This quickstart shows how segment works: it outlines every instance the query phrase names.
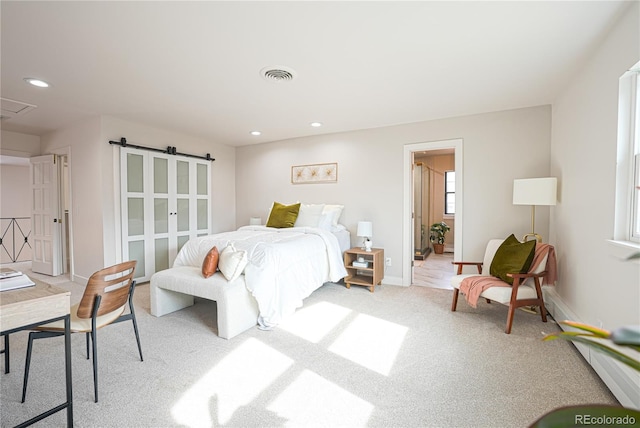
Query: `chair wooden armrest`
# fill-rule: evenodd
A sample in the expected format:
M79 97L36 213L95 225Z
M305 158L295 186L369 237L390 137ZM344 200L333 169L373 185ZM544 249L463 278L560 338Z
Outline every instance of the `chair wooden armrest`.
M458 266L457 272L457 276L458 275L462 274L462 270L463 266L469 266L467 265L473 266L474 264L477 268L479 275L482 271L482 268L483 262L469 262L459 261L461 262L452 261L451 263Z
M547 274L547 270L542 272L536 273L508 273L507 276L510 277L514 278L514 282L517 279L537 278L541 278L545 276ZM523 282L525 281L520 281Z

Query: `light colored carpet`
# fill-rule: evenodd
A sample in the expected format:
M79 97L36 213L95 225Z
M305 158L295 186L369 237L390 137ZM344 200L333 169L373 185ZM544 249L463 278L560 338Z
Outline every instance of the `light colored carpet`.
M474 310L461 300L457 313L450 312L451 291L435 288L380 286L372 294L365 288L326 284L305 300L304 307L274 331L250 330L229 341L216 337L215 303L201 300L193 307L159 318L150 315L148 283L137 286L135 300L145 361L140 363L130 322L110 326L98 332L100 403L94 403L91 362L85 359L85 343L83 335L72 335L75 427L475 427L523 427L557 406L588 403L618 404L615 399L570 343L562 342L541 343L543 334L559 329L553 322L542 323L539 317L519 311L515 317L512 335L503 334L507 308L498 304L481 304ZM64 400L63 338L42 339L35 342L26 404L20 402L27 332L11 335L11 374L1 374L1 426L12 426ZM65 426L65 415L62 411L36 426ZM68 282L58 285L72 290L72 300L80 298L82 286Z

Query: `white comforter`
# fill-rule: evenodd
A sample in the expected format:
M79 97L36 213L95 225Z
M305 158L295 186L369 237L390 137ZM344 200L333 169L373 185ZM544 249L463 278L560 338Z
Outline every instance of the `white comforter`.
M174 266L191 266L200 267L208 251L215 245L220 251L231 242L237 250L246 250L248 255L248 263L244 271L246 287L257 300L260 312L258 323L261 328L266 329L272 328L302 305L302 300L328 281L336 282L347 275L337 238L331 233L321 229L308 227L279 229L262 226L244 226L235 231L200 237L189 240L183 247L174 262Z

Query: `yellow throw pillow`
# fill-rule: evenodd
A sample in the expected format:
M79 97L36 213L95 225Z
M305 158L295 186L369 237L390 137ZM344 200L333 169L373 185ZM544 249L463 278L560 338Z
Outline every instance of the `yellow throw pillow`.
M277 228L288 228L293 227L297 218L300 208L300 202L292 205L284 205L274 201L266 226Z
M534 258L536 241L534 240L521 243L512 233L500 246L497 250L491 263L490 270L490 274L497 277L510 284L513 284L513 278L507 276L507 273L527 273Z

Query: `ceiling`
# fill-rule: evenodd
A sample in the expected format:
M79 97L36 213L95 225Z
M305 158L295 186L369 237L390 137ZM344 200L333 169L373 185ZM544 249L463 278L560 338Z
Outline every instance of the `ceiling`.
M1 1L1 97L35 106L0 122L3 130L39 135L92 116L105 115L200 137L214 142L237 146L493 111L550 104L630 3L616 1L382 2L231 1L35 2ZM295 77L289 81L267 81L259 74L264 67L292 69ZM52 86L43 90L24 83L26 76L47 80ZM324 124L319 128L309 126L314 120ZM255 130L263 132L259 137L249 134Z

